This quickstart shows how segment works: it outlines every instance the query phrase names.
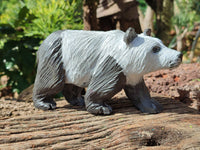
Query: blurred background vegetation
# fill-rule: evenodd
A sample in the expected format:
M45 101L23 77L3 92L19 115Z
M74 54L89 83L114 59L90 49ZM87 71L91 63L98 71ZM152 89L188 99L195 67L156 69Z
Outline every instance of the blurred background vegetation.
M34 82L36 71L36 51L43 40L51 33L57 30L67 29L105 30L97 25L101 23L101 19L105 19L105 15L101 18L95 17L97 16L96 11L101 2L105 2L105 0L50 0L0 0L0 76L6 76L9 78L7 85L0 85L0 89L6 86L10 86L13 92L20 92ZM198 36L198 29L200 35L200 0L137 0L136 6L140 22L139 27L132 25L140 31L145 29L143 28L151 28L153 31L153 35L163 40L165 44L172 48L176 48L185 54L185 61L190 62L195 61L199 61L199 50L195 46L199 44ZM112 21L116 22L117 18L123 20L123 15L119 16L120 12L114 16L113 14L108 16L109 17L113 16ZM117 25L113 27L113 29L117 28ZM126 29L121 27L120 29L124 30ZM117 3L119 7L122 5Z
M12 86L13 91L20 92L34 82L35 75L36 71L36 52L42 40L48 36L51 33L57 30L64 29L83 29L82 12L82 1L78 1L72 0L68 1L62 0L57 1L57 0L17 0L2 0L0 3L0 76L5 75L9 77L8 85Z

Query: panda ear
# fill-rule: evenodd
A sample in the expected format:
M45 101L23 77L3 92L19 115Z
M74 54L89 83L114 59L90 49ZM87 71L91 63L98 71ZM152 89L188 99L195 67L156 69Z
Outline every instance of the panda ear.
M151 29L147 28L149 29L145 29L143 33L143 34L147 36L151 36Z
M124 39L124 41L127 45L131 43L137 36L137 33L136 33L134 28L129 27L125 33L124 37L123 41Z

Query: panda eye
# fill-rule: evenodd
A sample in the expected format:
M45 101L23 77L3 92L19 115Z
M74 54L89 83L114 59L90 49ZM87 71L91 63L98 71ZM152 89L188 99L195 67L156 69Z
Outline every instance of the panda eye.
M152 53L157 53L162 49L160 47L156 46L154 47L153 47L152 51L154 52Z

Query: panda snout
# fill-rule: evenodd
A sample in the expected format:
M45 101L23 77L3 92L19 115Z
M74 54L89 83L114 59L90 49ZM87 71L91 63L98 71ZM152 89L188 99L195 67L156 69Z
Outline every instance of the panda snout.
M181 63L182 61L182 57L183 57L182 53L178 53L180 54L177 54L176 58L173 60L169 61L169 67L170 69L178 67Z

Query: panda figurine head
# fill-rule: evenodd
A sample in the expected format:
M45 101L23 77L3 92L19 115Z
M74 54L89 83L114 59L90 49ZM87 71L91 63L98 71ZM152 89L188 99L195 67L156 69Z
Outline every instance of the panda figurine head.
M124 35L124 39L123 39L127 46L128 50L130 54L129 56L133 56L130 62L131 62L128 66L127 70L131 71L134 73L138 73L144 74L162 69L171 69L177 67L181 64L182 60L182 56L181 52L166 47L160 39L153 37L149 36L151 35L151 29L147 29L142 33L140 34L136 34L135 30L133 28L129 28L125 33Z

